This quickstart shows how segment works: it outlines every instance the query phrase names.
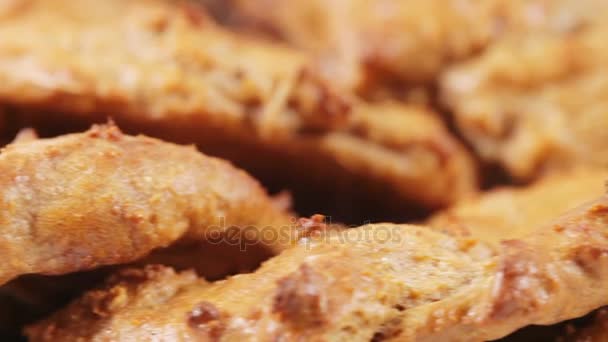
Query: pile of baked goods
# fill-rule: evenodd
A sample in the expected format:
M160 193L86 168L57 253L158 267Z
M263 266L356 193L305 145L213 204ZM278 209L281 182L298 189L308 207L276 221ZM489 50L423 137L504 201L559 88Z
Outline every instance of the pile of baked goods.
M608 23L608 2L601 0L0 0L0 207L0 340L42 341L374 341L608 341Z

